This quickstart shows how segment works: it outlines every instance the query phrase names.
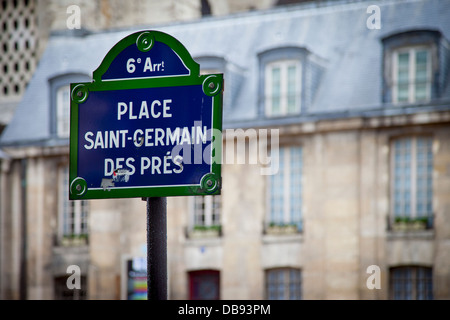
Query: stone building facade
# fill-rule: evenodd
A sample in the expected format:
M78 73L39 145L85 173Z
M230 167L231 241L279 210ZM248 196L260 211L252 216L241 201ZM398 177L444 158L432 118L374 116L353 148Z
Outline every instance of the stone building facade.
M353 1L309 3L265 9L274 3L259 2L262 10L228 14L244 2L210 2L212 14L220 9L225 15L200 19L199 2L184 22L172 23L176 15L149 26L137 16L133 23L145 25L138 28L117 22L118 29L106 32L99 25L109 27L106 21L123 21L112 14L90 20L89 32L58 31L50 36L37 68L0 140L2 153L0 183L0 294L2 299L125 299L142 298L146 245L146 205L141 199L87 200L67 201L68 137L64 120L64 89L69 82L90 81L92 74L112 45L136 30L153 29L168 33L183 43L204 72L222 72L225 76L222 187L221 196L167 198L169 299L450 299L450 84L449 5L439 1ZM81 273L81 290L70 290L66 283L69 266L78 266ZM276 172L268 175L261 151L268 150ZM185 12L192 4L188 1L183 6L169 12ZM102 1L96 5L122 6L120 2ZM378 9L382 24L376 24Z

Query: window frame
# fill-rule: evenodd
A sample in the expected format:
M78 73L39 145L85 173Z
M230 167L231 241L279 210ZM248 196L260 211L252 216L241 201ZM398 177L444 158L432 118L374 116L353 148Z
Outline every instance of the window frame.
M299 233L303 230L303 177L303 147L299 145L292 145L290 146L284 146L279 148L279 172L273 175L268 176L267 180L266 199L267 206L266 221L266 228L272 225L291 225L295 224ZM282 195L282 202L283 212L280 214L272 210L273 186L275 182L274 179L280 178L279 174L282 174L282 186L283 190ZM298 176L296 181L298 182L299 194L294 196L291 193L293 189L292 181L296 179L293 177L292 164L293 150L298 150L300 159ZM300 202L297 204L299 212L292 211L293 200Z
M265 66L264 77L264 101L265 115L268 117L280 117L300 114L302 110L302 104L301 100L302 92L302 65L299 59L280 59L268 62ZM273 87L273 80L272 75L275 68L280 69L280 82L279 105L280 111L277 113L274 112L273 99L273 95L272 91ZM289 68L295 66L295 78L296 80L294 88L293 96L295 100L294 111L289 111L289 100L290 96L289 83Z
M419 101L414 103L426 104L436 99L440 99L444 91L448 84L448 77L445 76L449 65L445 58L450 52L448 41L440 31L435 29L412 29L397 33L389 34L381 38L383 54L382 65L382 102L387 104L387 106L394 106L409 104L414 104L410 102L396 103L397 98L394 98L394 87L395 89L394 74L396 68L394 68L395 52L399 50L406 50L410 48L418 48L420 47L429 49L429 54L431 69L431 75L428 79L430 83L429 95L427 100Z
M434 191L433 184L433 167L434 163L433 144L433 137L430 135L410 135L406 136L401 136L394 138L390 141L390 148L391 152L390 157L390 213L391 221L395 221L396 218L408 218L412 219L423 218L427 217L427 227L431 226L434 213L433 196ZM410 194L409 205L410 209L409 214L405 212L401 215L398 214L396 208L396 170L400 170L405 168L398 169L396 161L396 143L402 141L410 141L411 143L410 152L407 154L410 159L409 165L410 173L410 181L408 186L410 187ZM425 166L428 167L431 162L431 170L430 172L427 167L426 179L431 179L431 195L427 195L425 198L431 202L431 210L425 210L426 212L424 216L419 214L417 208L417 194L418 184L417 180L418 142L419 139L426 139L426 143L430 144L430 149L431 159L428 158L429 154L425 153L426 161ZM404 198L404 187L401 193L401 198ZM403 200L403 209L405 206ZM424 188L429 192L428 188Z
M56 91L56 133L58 137L63 138L69 138L70 134L70 85L66 84L58 87Z
M262 119L273 121L287 117L301 117L311 104L311 100L318 86L311 86L311 81L319 82L322 67L321 65L324 61L310 52L304 47L292 46L282 46L269 48L258 53L259 72L258 83L258 116ZM298 102L299 106L297 112L288 113L288 114L273 115L268 114L266 101L267 93L267 82L266 78L268 65L282 61L290 61L293 60L297 61L299 65L298 71L298 81L297 85L298 95Z
M413 103L427 102L431 100L432 90L432 48L428 45L420 45L418 46L410 46L398 48L392 51L392 57L392 101L394 104ZM426 76L426 97L422 100L417 100L416 95L416 68L417 66L416 59L418 51L424 51L427 53ZM408 53L408 97L407 101L398 101L398 89L399 85L398 80L399 54Z
M389 270L389 300L404 300L408 299L417 300L419 295L423 295L427 297L422 300L433 300L433 267L409 265L401 266L391 267ZM405 277L405 273L410 273L410 274ZM395 273L403 273L401 274L395 275ZM410 292L406 292L409 288ZM410 297L406 296L410 293ZM401 298L397 296L401 294ZM409 275L411 279L408 279Z
M193 196L188 198L188 218L187 225L185 228L185 235L186 239L199 239L206 238L204 239L218 238L222 237L223 233L222 228L222 200L221 195L210 195L208 196Z
M302 272L301 268L285 267L266 269L264 277L265 281L265 299L269 300L303 300L302 293ZM277 287L281 284L275 278L275 282L271 282L271 277L272 275L276 278L281 274L283 278L281 285L282 285L283 297L284 298L280 299L279 292L279 287ZM271 292L275 291L274 296L272 299ZM276 287L273 289L271 289L271 285ZM293 291L292 285L296 286ZM293 273L296 275L293 278ZM286 299L287 296L290 299Z
M221 195L210 195L208 196L195 196L191 197L192 201L191 207L191 211L192 227L200 226L204 227L221 226ZM198 216L204 216L203 222L204 223L198 223ZM198 207L199 202L202 207L201 210L203 212L198 212ZM214 210L217 209L217 211Z
M50 120L49 125L50 132L53 137L59 139L69 139L70 131L70 100L66 101L68 102L66 106L68 110L67 114L69 118L67 120L67 133L61 134L61 124L59 121L59 116L61 113L63 107L61 99L61 91L70 87L70 83L87 82L91 81L90 77L84 74L80 73L66 73L64 74L57 75L49 79L49 86L50 112L49 116ZM70 96L70 88L69 90L69 98Z

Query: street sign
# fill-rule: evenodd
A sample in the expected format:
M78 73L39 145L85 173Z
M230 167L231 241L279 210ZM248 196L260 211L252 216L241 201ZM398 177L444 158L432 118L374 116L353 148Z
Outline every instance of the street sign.
M107 54L98 69L94 71L92 83L71 83L70 140L70 186L69 199L90 199L200 195L221 194L221 149L223 74L200 75L199 66L180 42L168 34L153 30L134 33L119 41Z

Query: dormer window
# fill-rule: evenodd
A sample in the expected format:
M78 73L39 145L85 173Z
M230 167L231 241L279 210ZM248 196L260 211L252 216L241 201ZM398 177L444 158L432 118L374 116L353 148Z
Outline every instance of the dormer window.
M70 133L70 89L69 85L65 85L58 88L56 94L56 111L57 115L56 116L57 122L56 126L57 132L57 136L61 138L68 138Z
M305 48L299 47L281 47L269 49L258 54L260 76L258 80L259 90L258 112L261 117L269 119L288 117L297 117L308 111L313 103L323 70L323 60Z
M396 50L393 55L393 103L413 103L426 101L430 100L431 94L431 85L432 81L431 76L431 51L429 47L423 46L417 47L409 47Z
M450 55L450 46L447 40L439 31L429 30L415 30L392 35L383 39L383 49L384 53L383 58L383 102L390 103L397 105L426 103L440 98L448 84L450 60L445 58Z
M296 114L300 113L301 107L301 63L297 60L280 60L266 64L265 72L265 112L268 117L277 116L285 116L291 114Z
M50 84L51 117L50 126L50 131L55 138L67 139L70 135L70 83L85 82L91 81L89 77L83 74L68 73L68 74L59 75L49 80Z
M225 60L221 57L211 56L201 56L195 58L196 62L200 64L200 74L203 75L210 74L221 73L225 74L225 70L226 64Z
M200 64L200 74L203 75L221 73L223 74L225 87L223 101L223 109L228 110L234 107L241 88L241 86L243 79L243 72L242 68L226 60L222 57L214 56L200 56L195 58L196 62Z

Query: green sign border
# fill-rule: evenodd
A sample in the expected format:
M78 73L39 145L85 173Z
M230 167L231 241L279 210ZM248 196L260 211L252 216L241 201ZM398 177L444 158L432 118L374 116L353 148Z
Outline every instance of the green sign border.
M163 32L151 30L147 30L134 33L120 40L107 54L100 65L93 73L93 82L70 83L70 146L69 175L69 200L86 199L95 199L149 197L184 196L195 195L211 195L220 194L222 181L221 176L222 138L223 74L199 75L200 66L193 59L188 51L177 39ZM211 163L211 172L204 175L197 185L181 186L156 186L117 188L113 187L102 189L89 189L85 180L78 176L78 107L87 99L89 92L149 88L186 86L201 85L205 94L212 97L213 103L213 115L212 128L214 133L212 142L215 155L209 160L219 159ZM155 41L165 43L177 54L190 71L190 75L184 75L165 77L131 78L115 80L102 81L102 77L119 53L131 45L136 45L141 52L150 51Z

